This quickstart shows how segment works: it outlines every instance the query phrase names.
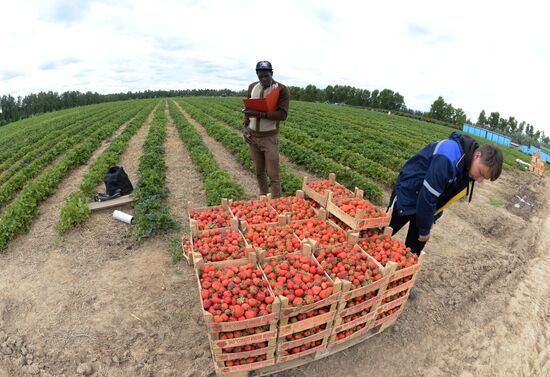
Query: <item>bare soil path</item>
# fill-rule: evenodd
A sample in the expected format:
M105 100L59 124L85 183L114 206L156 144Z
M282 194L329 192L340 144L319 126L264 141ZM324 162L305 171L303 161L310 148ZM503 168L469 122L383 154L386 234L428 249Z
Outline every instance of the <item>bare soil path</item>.
M238 160L220 143L213 138L209 136L207 132L202 125L195 120L176 102L175 103L186 119L197 131L201 136L205 144L214 156L214 157L220 168L226 171L242 185L246 194L252 197L257 197L259 194L259 189L255 175L250 171L244 168Z

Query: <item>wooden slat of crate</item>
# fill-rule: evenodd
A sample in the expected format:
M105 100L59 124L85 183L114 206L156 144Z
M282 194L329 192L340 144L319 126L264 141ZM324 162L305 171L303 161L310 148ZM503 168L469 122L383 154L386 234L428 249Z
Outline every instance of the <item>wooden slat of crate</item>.
M211 340L213 349L220 349L228 347L234 347L257 343L265 341L269 341L272 339L277 339L278 327L278 321L276 320L267 324L268 330L262 333L249 335L235 338L225 339L219 339L220 333L218 332L209 332L208 335Z
M394 308L407 302L408 298L408 296L403 296L391 301L390 302L381 304L377 310L378 315L379 314L385 312Z
M224 261L206 261L203 257L199 252L192 252L190 256L192 261L192 265L196 265L198 263L202 262L208 265L212 265L218 267L222 267L231 266L225 262L237 261L239 262L253 260L257 260L257 255L255 250L248 244L245 249L245 255L243 258L233 259L228 259Z
M307 355L303 355L296 359L276 364L255 370L249 374L250 377L261 376L266 376L277 373L311 363L312 362L342 351L359 343L381 332L374 329L369 329L366 325L365 330L361 329L359 333L363 336L356 336L352 335L345 339L354 338L348 341L342 341L338 343L334 343L329 339L326 349Z
M347 306L347 302L341 302L341 306L338 310L337 317L343 317L354 314L361 311L366 308L371 307L377 307L380 305L381 295L378 295L368 300L353 306L349 307Z
M328 336L331 334L332 329L328 323L327 328L317 333L307 337L301 339L289 341L284 340L285 336L279 336L277 344L277 352L282 351L293 348L297 346L300 346L306 343L319 340Z
M285 318L287 323L282 323L286 321L282 317L279 324L279 338L298 332L306 330L315 326L321 325L326 323L330 326L335 318L337 301L334 301L331 306L331 310L325 313L312 317L292 323L288 323L288 319L289 318Z
M395 319L396 320L403 310L403 308L399 308L401 309L397 311L388 316L374 321L371 326L374 328L378 326L386 324L386 327L384 327L384 329L388 327L390 326L387 323ZM394 323L396 321L392 321L390 325ZM383 331L383 329L380 330Z
M369 322L373 321L377 314L376 310L371 310L371 312L362 316L351 321L346 323L342 323L343 319L341 316L338 316L335 321L332 334L335 335L341 332L362 324L367 323L367 328Z
M326 353L322 355L323 357L331 355L342 351L348 348L360 343L373 336L378 334L380 332L374 330L367 324L365 327L351 334L347 337L342 339L337 339L334 333L329 340L329 343L327 347Z
M418 259L418 263L415 264L409 267L399 270L398 270L393 274L390 276L390 280L389 282L391 283L397 280L414 274L418 272L421 268L424 257L424 253L421 253L421 254Z
M182 252L183 256L186 260L189 265L193 265L193 259L192 252L193 254L192 247L192 241L186 236L182 235L181 240Z
M283 363L297 359L313 354L317 355L319 353L325 350L327 346L329 336L327 335L323 340L322 344L320 345L298 353L284 356L280 355L276 355L276 363Z
M344 282L344 289L342 293L341 300L344 303L352 299L365 295L379 289L377 296L381 296L382 291L389 282L388 277L386 276L371 284L366 286L360 287L355 289L345 290L348 283L351 285L351 282Z
M211 349L214 362L219 364L217 365L221 367L225 366L223 362L231 360L236 360L251 357L258 356L266 354L267 359L275 357L276 345L276 340L273 340L269 346L259 349L249 351L245 351L236 353L222 353L220 348L217 352L218 353L214 353L214 349Z
M218 377L245 377L249 376L251 371L273 365L275 364L275 358L271 358L263 361L242 365L229 367L221 366L215 363L216 373Z
M410 288L414 285L415 281L413 278L405 283L399 285L393 288L386 290L383 295L382 299L392 296Z

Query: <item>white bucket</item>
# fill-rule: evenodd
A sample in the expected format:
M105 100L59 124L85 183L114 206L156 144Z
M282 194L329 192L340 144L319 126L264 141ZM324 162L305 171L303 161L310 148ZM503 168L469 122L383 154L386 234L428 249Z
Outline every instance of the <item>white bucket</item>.
M121 211L115 210L113 213L113 218L119 220L128 224L131 224L133 220L133 216L129 214L125 213Z

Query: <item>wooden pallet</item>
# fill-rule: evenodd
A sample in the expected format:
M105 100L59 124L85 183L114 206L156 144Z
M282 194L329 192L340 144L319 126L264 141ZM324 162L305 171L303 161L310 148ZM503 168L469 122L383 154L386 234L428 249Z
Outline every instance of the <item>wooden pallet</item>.
M89 207L91 211L93 211L111 208L124 205L133 202L133 198L132 193L128 195L122 196L114 199L102 202L93 202L89 203Z
M348 341L337 344L333 343L327 345L326 349L300 358L281 363L275 364L257 369L241 376L246 377L255 377L266 376L282 372L286 370L293 369L310 363L335 354L354 346L382 332L384 332L378 328L369 328L359 336L354 337L353 339L349 339Z

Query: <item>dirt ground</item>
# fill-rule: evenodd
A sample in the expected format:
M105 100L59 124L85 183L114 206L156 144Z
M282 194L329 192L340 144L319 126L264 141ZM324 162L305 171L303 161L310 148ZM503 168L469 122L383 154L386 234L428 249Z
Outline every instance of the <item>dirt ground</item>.
M61 184L57 192L43 203L29 233L14 240L0 259L0 376L176 376L197 377L213 375L213 365L199 309L199 298L192 269L183 262L172 264L168 250L169 236L158 236L139 244L132 242L130 225L113 220L111 210L96 212L82 227L63 236L56 235L55 227L64 198L76 188L86 168L82 167L72 172ZM433 239L426 248L427 259L417 281L419 298L409 303L394 327L364 342L340 353L290 371L279 373L278 377L303 376L550 376L550 198L548 177L541 179L528 173L506 171L498 181L477 185L472 203L458 203L448 210L435 227ZM174 139L178 134L170 121L167 131L167 176L171 196L168 201L177 218L187 199L192 199L197 207L206 205L200 176L193 168L184 146ZM139 156L148 128L146 123L131 141L121 163L135 182ZM236 176L251 176L242 168ZM120 209L132 213L130 205ZM184 216L177 219L186 225Z

